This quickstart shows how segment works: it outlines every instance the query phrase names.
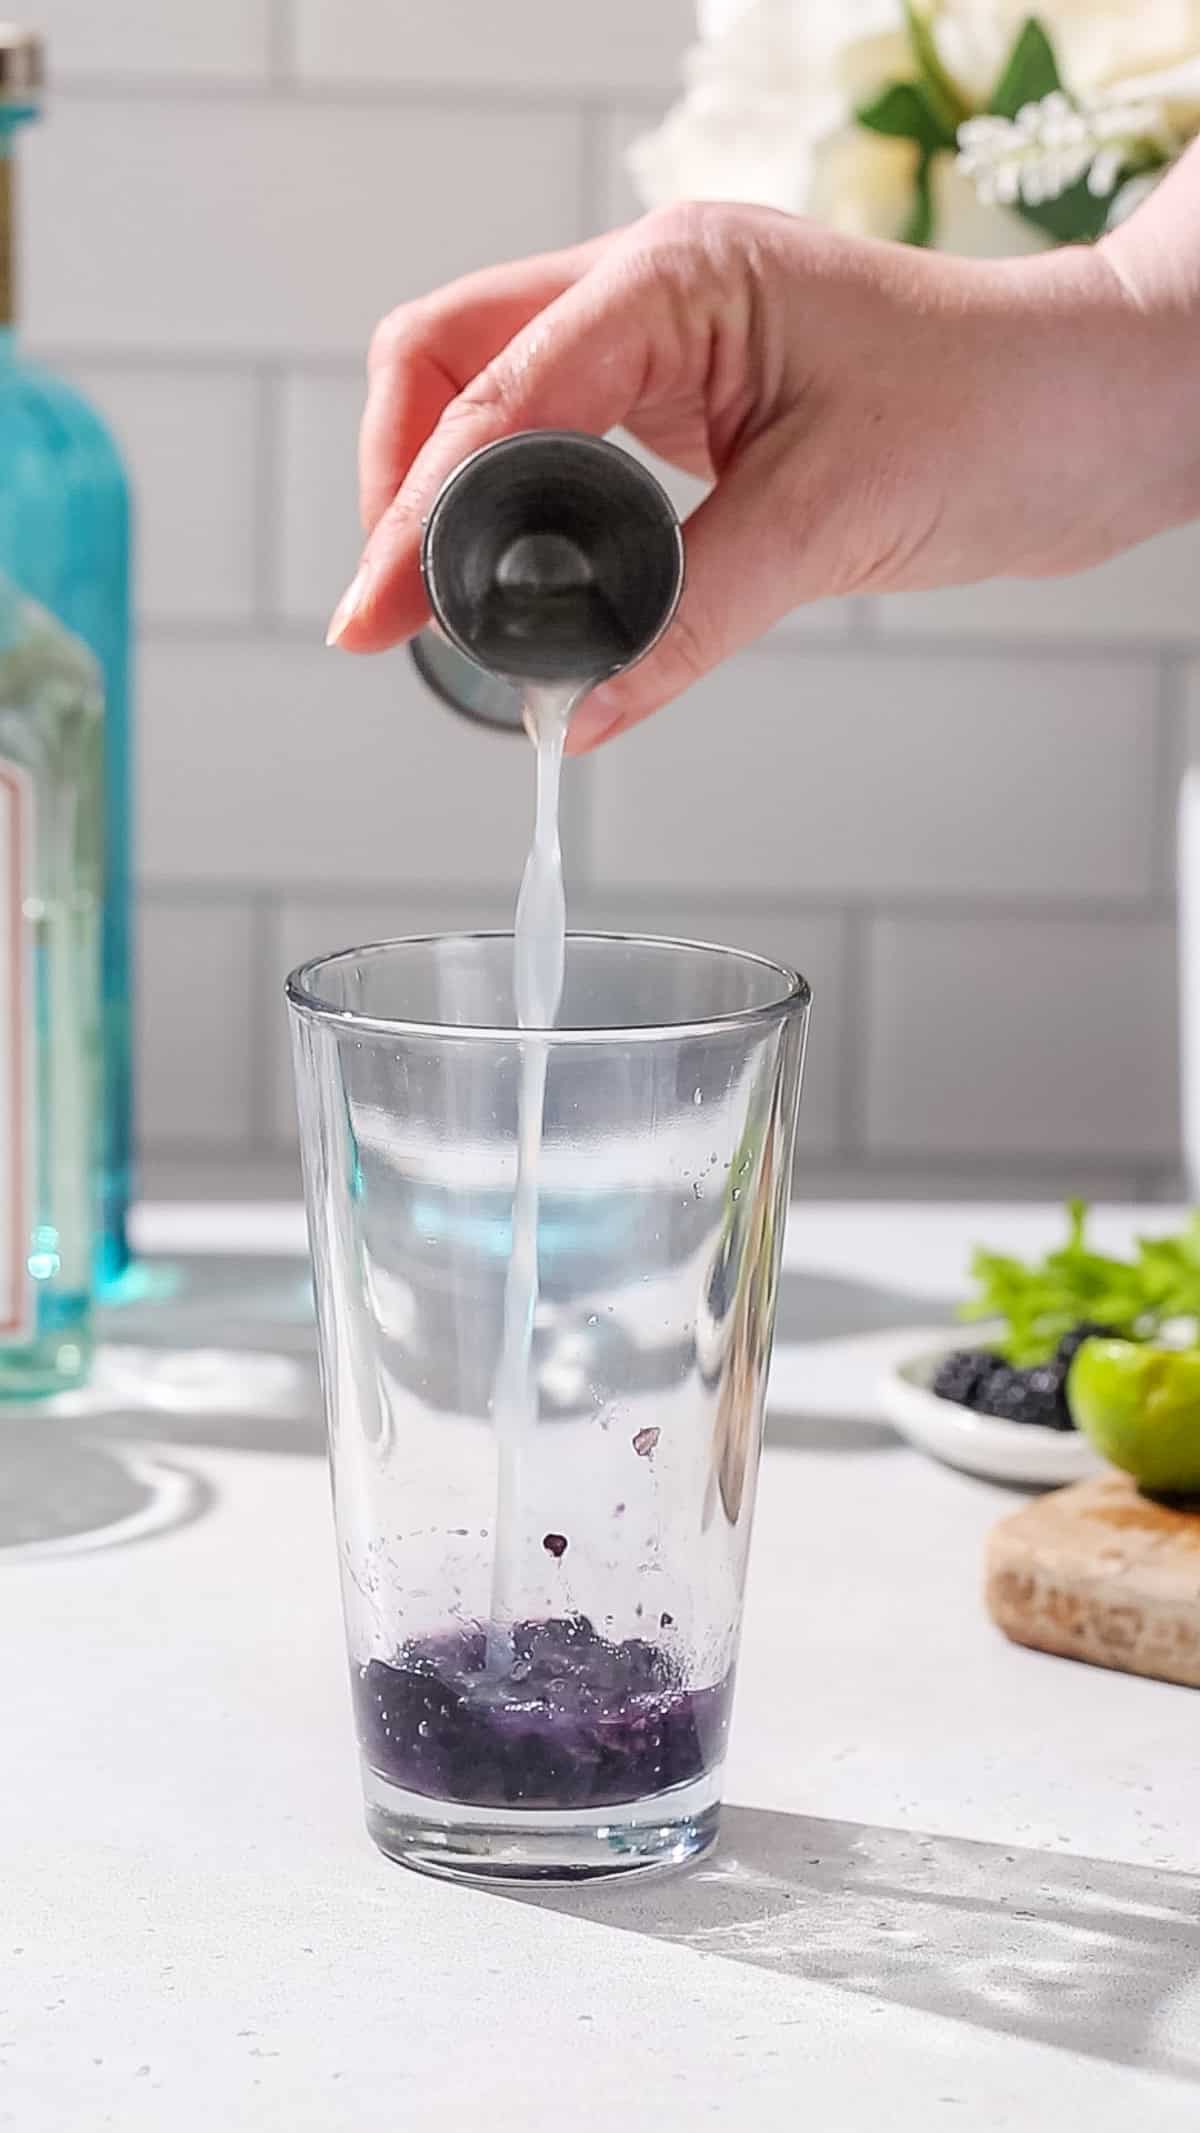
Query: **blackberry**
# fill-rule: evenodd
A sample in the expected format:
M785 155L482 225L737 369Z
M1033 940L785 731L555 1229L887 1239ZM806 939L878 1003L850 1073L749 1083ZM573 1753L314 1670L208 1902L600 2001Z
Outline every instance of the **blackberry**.
M1066 1367L1056 1361L1030 1369L1016 1368L991 1351L957 1351L946 1357L933 1380L934 1393L985 1416L1062 1431L1073 1427L1065 1398Z
M976 1400L976 1411L995 1418L1060 1431L1069 1430L1073 1425L1064 1399L1065 1370L1055 1361L1029 1369L1003 1365L992 1374Z
M937 1396L971 1408L976 1408L981 1389L997 1369L1003 1368L1002 1359L992 1351L981 1349L953 1351L943 1359L933 1380L932 1389Z

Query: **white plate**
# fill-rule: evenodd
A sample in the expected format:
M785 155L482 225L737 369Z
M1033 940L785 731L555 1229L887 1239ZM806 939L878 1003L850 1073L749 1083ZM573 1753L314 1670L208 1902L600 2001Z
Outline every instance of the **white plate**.
M962 1333L947 1336L943 1346L930 1349L926 1335L918 1352L897 1359L879 1382L879 1403L884 1415L908 1441L947 1464L980 1477L1032 1486L1057 1486L1084 1479L1103 1469L1103 1463L1086 1438L1077 1432L1063 1433L977 1414L963 1406L935 1395L929 1388L944 1355L964 1345Z

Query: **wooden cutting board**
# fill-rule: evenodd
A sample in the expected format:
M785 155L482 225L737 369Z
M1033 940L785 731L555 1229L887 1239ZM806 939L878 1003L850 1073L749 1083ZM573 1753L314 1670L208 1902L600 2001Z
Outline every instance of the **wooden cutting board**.
M989 1534L986 1557L986 1605L999 1627L1015 1642L1103 1666L1200 1688L1200 1499L1176 1509L1144 1498L1129 1477L1111 1471L1044 1496L1004 1518Z

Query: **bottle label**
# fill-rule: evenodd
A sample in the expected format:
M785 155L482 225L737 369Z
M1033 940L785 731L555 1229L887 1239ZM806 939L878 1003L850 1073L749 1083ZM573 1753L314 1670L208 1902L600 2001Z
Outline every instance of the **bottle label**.
M33 1168L35 1144L34 1019L32 945L25 907L33 892L34 832L33 782L27 772L0 756L0 1346L28 1341L33 1331L33 1300L28 1264L33 1208Z

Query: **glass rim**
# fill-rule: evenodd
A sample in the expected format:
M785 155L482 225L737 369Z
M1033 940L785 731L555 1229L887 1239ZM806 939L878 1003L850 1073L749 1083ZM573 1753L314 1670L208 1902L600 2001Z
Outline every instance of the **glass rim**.
M513 941L512 929L465 929L391 938L327 953L303 962L291 971L285 982L285 995L291 1012L324 1026L388 1037L519 1044L535 1035L551 1046L670 1041L743 1031L784 1021L811 1004L811 988L802 975L790 966L750 951L679 937L584 930L567 932L567 941L602 943L612 946L677 949L748 965L770 972L784 987L778 997L720 1015L649 1024L584 1027L557 1025L544 1031L505 1025L439 1023L367 1014L323 1000L313 986L322 971L350 959L384 955L390 951L452 943Z

